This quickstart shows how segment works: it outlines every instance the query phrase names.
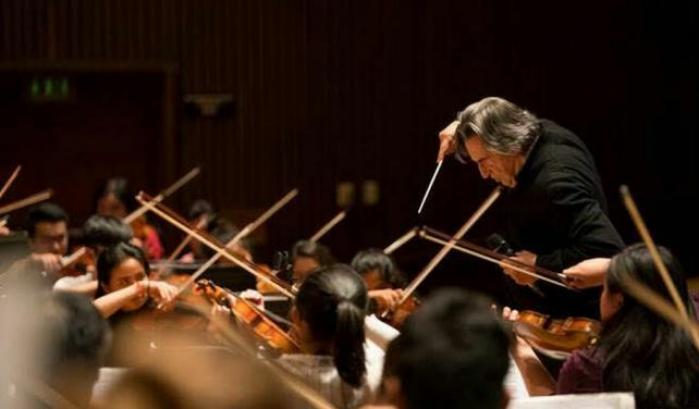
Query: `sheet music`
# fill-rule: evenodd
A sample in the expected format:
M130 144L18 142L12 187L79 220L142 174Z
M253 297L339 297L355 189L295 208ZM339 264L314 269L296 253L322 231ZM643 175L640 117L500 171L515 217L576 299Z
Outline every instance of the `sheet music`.
M586 394L560 395L541 397L534 397L511 400L508 409L556 409L560 408L573 409L634 409L636 404L632 393L602 393L600 394Z

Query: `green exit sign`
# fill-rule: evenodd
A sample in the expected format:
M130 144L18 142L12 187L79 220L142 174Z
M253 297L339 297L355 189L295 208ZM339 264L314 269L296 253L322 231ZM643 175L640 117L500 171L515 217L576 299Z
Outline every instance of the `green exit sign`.
M71 82L67 77L55 76L33 77L29 84L28 93L30 100L39 102L50 101L61 101L70 100L72 92Z

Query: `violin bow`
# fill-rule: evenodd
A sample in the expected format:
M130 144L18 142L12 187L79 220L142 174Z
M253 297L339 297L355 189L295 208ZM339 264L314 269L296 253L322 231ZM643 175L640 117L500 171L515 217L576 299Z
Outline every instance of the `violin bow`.
M12 184L20 172L22 167L18 165L0 190L0 197L1 199Z
M254 221L241 230L241 231L225 244L224 248L227 250L236 244L241 240L248 235L298 195L298 189L293 189L278 201ZM223 256L223 252L217 252L194 272L189 278L178 290L176 296L180 295L185 290L192 284L205 272ZM192 237L192 235L188 235L188 237Z
M455 250L475 257L501 266L505 265L507 268L570 290L577 291L559 280L563 280L565 276L560 273L556 273L537 266L532 266L515 260L509 259L509 257L482 247L464 240L456 240L453 249ZM439 244L444 245L448 244L449 236L436 230L425 227L419 231L419 236L424 239Z
M156 203L161 202L190 181L195 177L200 174L200 167L195 167L171 185L162 191L155 197L151 200ZM144 206L140 206L123 219L124 223L129 224L131 223L145 213L148 209Z
M168 262L173 262L177 257L192 240L192 235L186 235L184 239L180 242L167 259ZM194 227L195 229L200 230L204 228L209 222L208 218L204 215L197 223Z
M313 242L317 242L326 234L346 217L347 214L346 209L340 212L324 225L316 232L313 234L309 240Z
M673 304L642 283L630 277L625 277L621 283L624 289L632 296L652 310L660 316L682 328L687 332L695 346L699 351L699 323L689 318L685 318L674 308Z
M47 200L51 197L53 193L51 189L47 189L47 190L37 193L20 200L11 203L0 208L0 215L8 213L22 208L28 206Z
M433 270L455 246L457 241L461 239L493 204L501 194L503 190L502 186L497 186L476 211L458 230L452 237L429 262L408 286L404 290L398 305L402 304L409 298L410 298L416 289L428 276Z
M390 255L405 244L411 240L417 235L418 229L416 226L407 232L392 243L387 246L383 251L386 255Z
M259 272L259 267L252 263L240 259L229 251L221 244L217 240L205 233L192 229L184 219L175 212L161 203L152 203L152 198L141 191L136 198L141 204L154 213L185 233L190 235L194 238L214 251L261 280L266 282L272 286L284 295L290 298L295 298L293 291L288 288L283 282L277 282L278 278Z
M87 252L87 248L84 246L82 246L75 251L71 254L67 256L62 257L61 259L61 263L63 267L69 266L77 261Z
M622 185L620 189L621 196L627 210L645 244L662 279L669 293L674 304L674 313L679 314L679 318L688 325L681 325L686 329L699 350L699 331L696 324L690 319L684 302L680 296L678 291L665 265L645 223L632 197L628 186ZM666 307L661 307L663 298L654 293L642 284L631 280L627 280L627 288L631 290L634 297L645 303L650 308L658 308L657 312L661 310L666 311L660 315L676 323L676 319L663 315L669 313ZM650 303L654 303L655 307L651 307ZM636 295L643 298L637 298ZM649 301L652 299L656 301Z

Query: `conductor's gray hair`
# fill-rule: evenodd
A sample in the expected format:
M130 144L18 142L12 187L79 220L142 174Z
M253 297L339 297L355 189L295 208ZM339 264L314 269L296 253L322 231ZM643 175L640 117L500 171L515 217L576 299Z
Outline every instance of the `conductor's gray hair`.
M497 97L488 97L470 105L458 114L457 118L460 123L456 130L457 144L457 157L464 159L468 157L465 148L466 140L475 136L479 136L488 151L507 155L526 154L540 133L541 126L538 118L531 113L504 99Z

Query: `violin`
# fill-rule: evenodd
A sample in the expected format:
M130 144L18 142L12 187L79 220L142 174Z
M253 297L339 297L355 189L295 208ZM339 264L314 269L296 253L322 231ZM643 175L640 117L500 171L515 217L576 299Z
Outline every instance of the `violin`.
M526 310L520 312L518 317L513 323L513 329L516 334L526 340L536 350L555 359L565 359L575 350L594 345L598 342L601 325L600 321L579 317L570 317L563 319L552 319L550 316L533 311Z
M414 295L407 297L391 309L381 297L371 297L372 291L389 290L395 291L396 289L382 279L369 275L363 277L369 291L371 302L370 310L374 312L385 322L395 328L400 328L409 315L410 315L417 309L420 304L420 300Z
M255 337L266 345L275 353L280 354L298 353L301 349L299 343L269 318L265 315L264 311L257 307L251 302L243 298L235 296L228 291L216 285L209 280L202 279L196 282L194 288L195 293L202 294L214 303L230 308L232 313L237 319L241 323L250 330ZM235 302L231 302L231 297L235 298Z
M271 285L269 283L258 278L256 278L256 287L257 291L263 294L269 294L278 293L277 289ZM266 264L257 264L259 272L268 276L273 276L277 278L278 270L274 270Z
M96 275L96 260L94 252L86 247L80 248L70 255L62 258L63 267L58 274L61 276L74 276L72 277L83 275L87 273L92 273Z
M419 304L418 300L411 297L390 313L385 320L389 324L395 328L400 328L408 317L413 313Z
M289 252L285 251L277 251L274 257L273 266L271 267L266 264L258 264L258 271L267 276L274 277L277 281L285 284L291 279L293 266ZM258 278L256 286L257 291L263 294L275 294L279 293L278 289L269 283ZM297 283L292 283L291 287L293 291L298 291Z
M411 315L418 307L420 303L419 299L414 296L409 296L392 307L390 305L390 301L386 301L384 297L380 295L372 295L372 292L390 291L393 292L399 290L392 287L387 283L380 279L372 280L373 276L365 276L364 280L369 291L370 301L370 312L376 314L382 320L395 328L400 328L409 315Z
M377 311L382 313L380 318L395 328L400 328L408 317L420 306L420 301L416 297L412 296L407 298L392 310Z

